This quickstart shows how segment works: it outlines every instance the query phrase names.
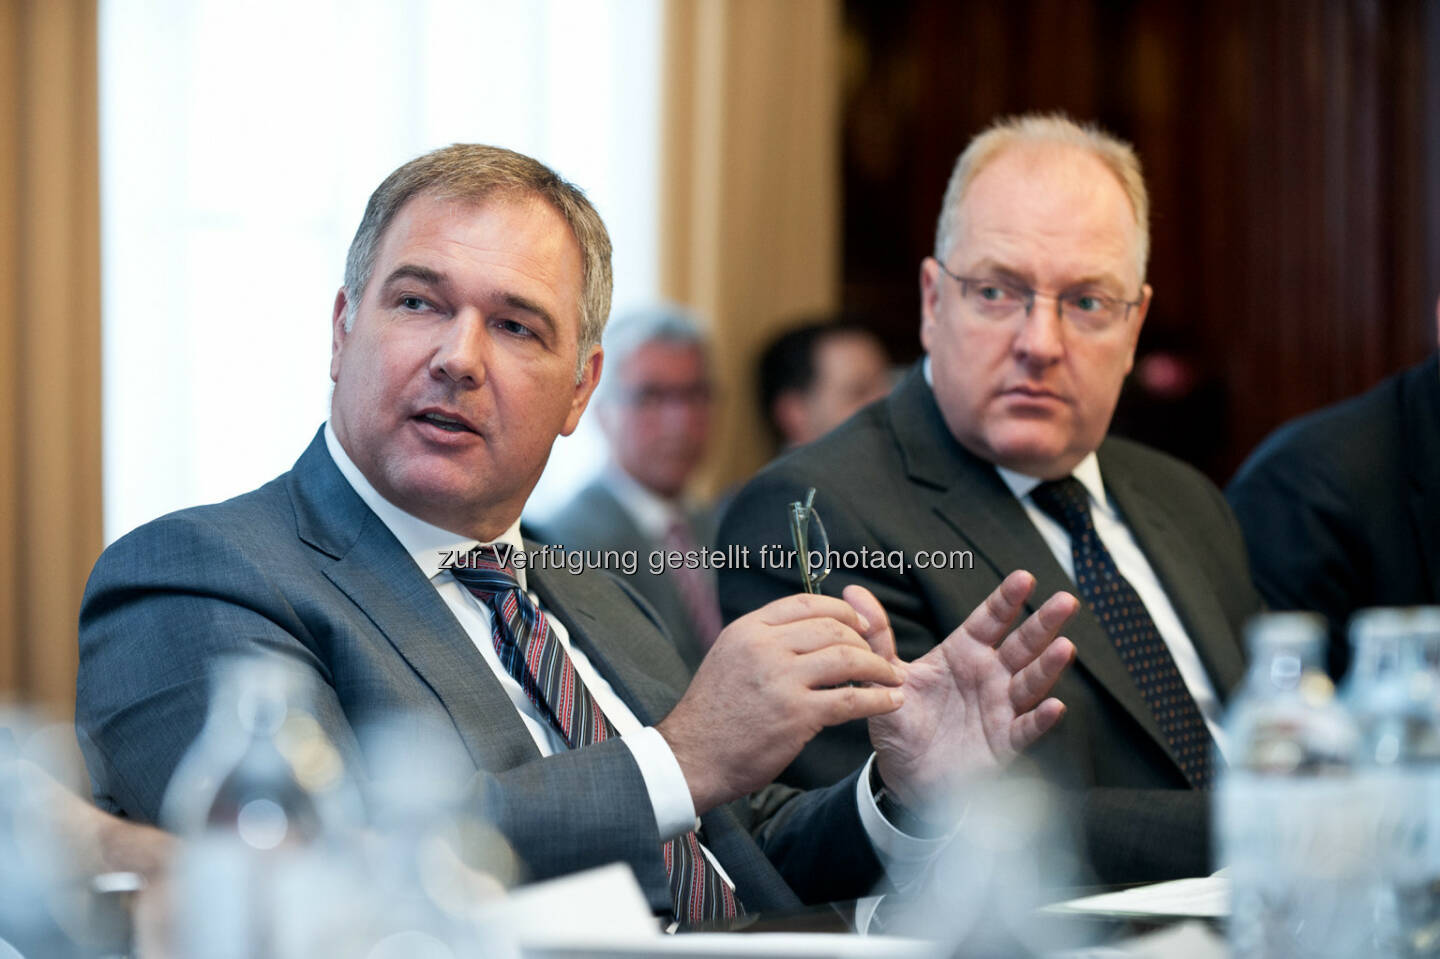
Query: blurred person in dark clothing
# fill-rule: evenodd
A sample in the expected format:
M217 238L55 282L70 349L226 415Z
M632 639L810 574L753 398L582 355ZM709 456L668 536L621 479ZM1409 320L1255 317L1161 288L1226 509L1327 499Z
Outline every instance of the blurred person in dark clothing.
M862 407L889 394L892 382L889 356L878 337L858 321L842 317L832 320L810 322L786 331L771 342L761 355L758 378L760 407L781 450L811 442L842 423Z
M1368 392L1309 414L1280 427L1255 450L1230 483L1226 494L1242 525L1256 585L1270 607L1317 611L1328 617L1332 628L1330 670L1338 679L1349 661L1344 626L1353 612L1369 606L1440 605L1440 354L1433 354L1420 364L1387 378ZM1440 306L1437 302L1436 333L1440 343Z

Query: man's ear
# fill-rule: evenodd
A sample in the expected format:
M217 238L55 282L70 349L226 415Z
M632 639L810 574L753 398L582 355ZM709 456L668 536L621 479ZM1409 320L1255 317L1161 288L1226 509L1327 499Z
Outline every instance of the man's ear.
M1152 287L1148 284L1143 284L1141 294L1141 301L1135 309L1135 321L1129 332L1128 355L1126 363L1126 371L1127 375L1133 368L1135 355L1138 345L1138 340L1152 300L1153 294Z
M931 346L930 342L938 314L938 307L940 264L935 258L928 256L922 259L920 270L920 286L922 317L920 336L923 348L928 354Z
M332 355L330 369L330 377L333 381L337 381L340 368L340 356L347 333L345 326L346 315L348 311L348 300L345 288L343 286L337 291L332 312Z
M559 435L567 436L574 432L598 384L603 366L603 347L594 345L581 368L581 375L574 388L571 407Z

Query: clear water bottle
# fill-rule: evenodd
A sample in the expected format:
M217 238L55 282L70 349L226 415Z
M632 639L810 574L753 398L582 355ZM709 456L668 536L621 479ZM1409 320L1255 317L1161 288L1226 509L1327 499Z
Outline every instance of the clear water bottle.
M1440 956L1440 713L1440 682L1429 653L1440 641L1440 608L1362 610L1351 622L1350 635L1354 653L1352 668L1345 685L1345 700L1357 722L1361 737L1356 771L1374 816L1373 842L1377 874L1373 902L1376 927L1375 955L1401 957Z
M1322 670L1325 621L1309 614L1287 613L1258 616L1246 628L1250 666L1225 718L1232 759L1221 775L1216 794L1216 831L1219 859L1229 873L1233 890L1228 939L1236 959L1351 959L1372 954L1373 926L1369 905L1373 855L1364 826L1367 815L1352 772L1358 740L1354 722L1334 697L1334 688Z
M313 712L314 682L312 675L297 664L276 656L226 658L215 668L211 706L203 729L179 764L167 790L162 810L163 825L186 838L175 872L175 936L178 955L241 959L319 955L327 935L340 923L344 897L340 893L355 870L346 868L346 839L361 822L359 802L337 750L323 732Z
M451 732L435 728L422 717L400 715L381 725L359 731L370 774L365 783L371 829L366 844L369 876L363 920L352 925L345 953L381 959L405 959L422 954L427 959L456 959L482 955L502 959L520 955L518 947L499 930L485 930L479 922L484 906L503 897L518 868L508 844L480 818L468 787L475 767Z
M9 709L0 710L0 957L39 956L74 959L90 954L77 943L77 906L65 894L76 874L65 848L53 832L41 804L49 799L46 790L39 788L40 768L32 761L30 745L35 727L29 718Z

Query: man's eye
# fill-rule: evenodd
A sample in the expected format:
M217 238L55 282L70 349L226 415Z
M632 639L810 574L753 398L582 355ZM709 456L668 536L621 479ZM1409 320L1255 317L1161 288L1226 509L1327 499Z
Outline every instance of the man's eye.
M534 335L531 329L518 321L506 319L502 319L497 321L498 326L507 333L518 336L529 337Z
M1012 289L1004 285L993 283L984 283L977 286L977 293L981 300L988 303L1004 303L1013 302L1019 299L1018 294Z
M425 300L418 296L411 295L401 296L399 302L401 307L407 310L421 310L426 308L429 304Z
M1106 298L1091 294L1080 294L1070 298L1074 307L1083 313L1097 313L1102 311L1106 308L1107 302Z

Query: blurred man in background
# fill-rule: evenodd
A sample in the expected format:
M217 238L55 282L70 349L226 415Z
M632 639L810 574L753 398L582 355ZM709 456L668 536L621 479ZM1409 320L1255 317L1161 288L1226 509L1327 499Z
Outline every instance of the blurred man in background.
M595 394L596 411L611 455L604 473L578 492L542 529L543 538L569 549L634 551L638 564L617 570L657 609L685 662L695 669L722 627L713 572L677 565L657 573L648 560L656 550L691 552L714 544L714 516L685 499L686 488L703 458L711 431L712 385L705 338L694 319L680 308L666 305L619 316L605 332L607 374Z
M1310 414L1281 427L1258 447L1229 484L1227 496L1243 528L1257 587L1269 605L1277 609L1319 611L1328 617L1332 628L1330 670L1338 679L1349 661L1344 628L1352 613L1369 606L1440 605L1440 357L1434 356L1387 379L1364 394ZM1436 305L1436 336L1440 343L1440 302Z
M825 592L863 583L887 607L902 656L920 654L950 632L980 596L1014 568L1033 570L1044 591L1074 588L1086 602L1070 628L1079 663L1061 682L1068 718L1033 754L1049 777L1072 791L1092 865L1103 881L1135 881L1207 873L1210 869L1209 803L1223 697L1242 674L1239 626L1258 606L1237 524L1214 485L1178 460L1106 434L1153 294L1144 280L1148 251L1148 200L1137 157L1127 143L1064 118L1032 115L998 123L970 142L955 167L941 207L934 255L921 262L921 337L927 356L886 401L872 405L834 432L770 465L739 495L725 516L719 544L789 549L784 504L804 500L810 487L831 548ZM786 774L794 782L827 782L868 747L864 729L854 725L822 731ZM797 588L796 564L722 571L722 599L732 617ZM811 522L812 549L821 523Z
M880 339L858 322L841 318L812 322L790 329L772 341L761 355L758 380L760 407L781 450L809 443L832 430L864 406L887 395L891 386L890 360Z

